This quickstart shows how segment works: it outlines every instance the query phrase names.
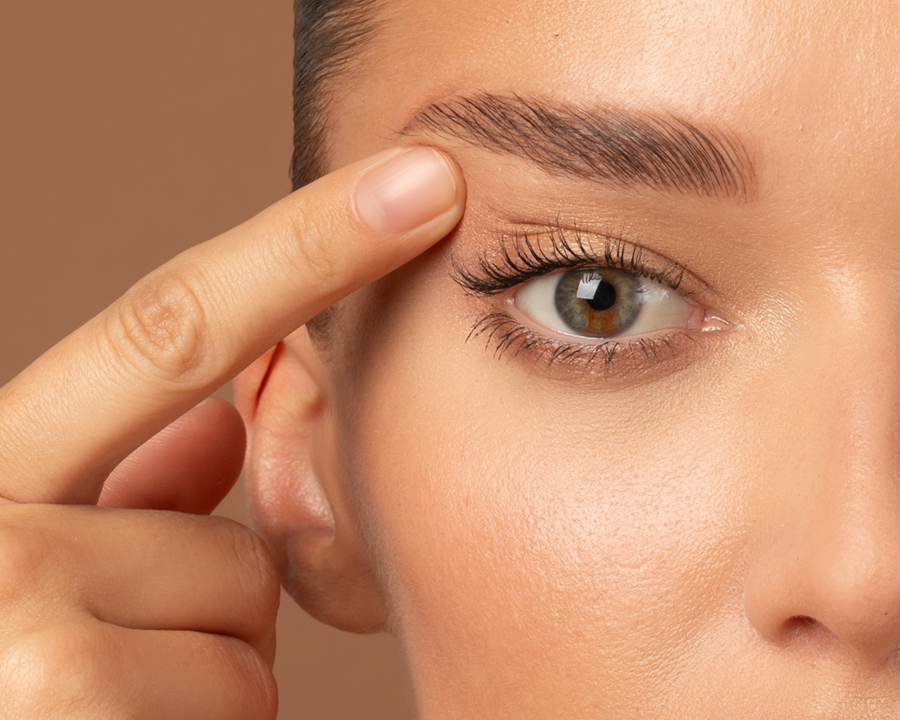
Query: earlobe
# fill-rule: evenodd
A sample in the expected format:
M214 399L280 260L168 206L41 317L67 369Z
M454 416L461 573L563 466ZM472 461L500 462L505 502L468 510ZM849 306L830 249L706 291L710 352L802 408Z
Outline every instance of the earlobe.
M279 567L284 586L303 608L316 618L341 629L357 632L374 632L383 629L386 619L386 606L375 568L349 498L340 456L337 428L326 391L327 371L304 330L300 331L273 349L235 380L235 401L248 427L249 444L245 475L248 499L257 529L266 540Z

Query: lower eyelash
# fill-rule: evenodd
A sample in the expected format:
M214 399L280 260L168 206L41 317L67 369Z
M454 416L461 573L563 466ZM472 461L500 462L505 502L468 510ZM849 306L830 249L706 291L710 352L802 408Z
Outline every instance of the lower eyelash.
M685 331L675 331L649 337L638 337L606 340L598 343L570 343L536 333L505 313L495 312L481 317L470 330L466 341L481 338L485 339L487 348L493 346L495 357L510 359L528 356L533 358L534 366L548 369L556 365L574 366L584 374L599 368L607 375L619 366L624 361L635 360L645 364L647 360L656 361L664 359L677 360L682 351L700 342Z
M691 288L708 286L681 265L625 239L621 234L587 232L576 226L566 229L558 222L535 232L518 231L512 235L502 235L498 255L476 258L472 264L453 257L453 279L470 295L483 298L495 298L529 281L556 271L588 267L616 268L652 280L676 290L684 297L692 295ZM554 370L560 376L601 374L605 376L622 373L628 378L665 374L683 365L680 360L701 344L703 336L691 330L674 328L647 335L626 335L594 340L580 337L569 341L565 335L532 329L513 313L501 310L494 304L494 310L478 318L470 330L467 340L483 339L496 358L532 360L532 369Z

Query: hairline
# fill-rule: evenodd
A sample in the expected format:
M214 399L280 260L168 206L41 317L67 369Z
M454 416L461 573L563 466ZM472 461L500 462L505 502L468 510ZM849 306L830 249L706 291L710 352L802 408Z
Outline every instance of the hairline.
M329 138L332 127L330 120L334 96L334 83L354 65L377 30L376 14L386 0L294 0L293 149L289 169L292 190L296 190L327 174L329 170ZM305 324L312 339L324 350L329 336L327 331L333 324L335 308L330 307Z
M376 15L386 0L294 0L295 20L294 24L293 149L289 170L292 186L295 190L327 174L329 170L328 163L331 108L334 100L334 84L353 67L377 30Z

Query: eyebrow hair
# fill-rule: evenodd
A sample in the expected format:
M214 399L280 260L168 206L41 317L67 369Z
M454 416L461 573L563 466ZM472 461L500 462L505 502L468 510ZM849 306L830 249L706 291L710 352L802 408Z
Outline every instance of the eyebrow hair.
M670 115L659 115L602 107L586 109L564 104L550 104L539 99L479 93L474 95L458 95L430 104L414 116L398 135L405 136L424 131L448 138L454 138L491 152L509 154L528 160L550 174L575 177L618 187L644 186L650 189L718 198L752 199L756 192L755 172L750 156L740 141L727 132L701 129L694 124Z

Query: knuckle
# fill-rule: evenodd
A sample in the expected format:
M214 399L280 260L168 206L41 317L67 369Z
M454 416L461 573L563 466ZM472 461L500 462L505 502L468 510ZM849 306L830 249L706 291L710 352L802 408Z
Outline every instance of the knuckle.
M334 234L322 228L300 208L292 208L287 215L287 226L290 231L283 244L285 258L279 258L279 261L287 260L293 270L297 271L298 277L310 278L325 283L332 280L341 274L342 266L341 258L337 257L341 244L335 242Z
M161 271L142 283L127 294L108 317L107 336L118 358L139 366L143 372L148 366L165 380L176 382L193 374L207 357L206 335L207 325L206 312L195 287L181 274L171 271Z

